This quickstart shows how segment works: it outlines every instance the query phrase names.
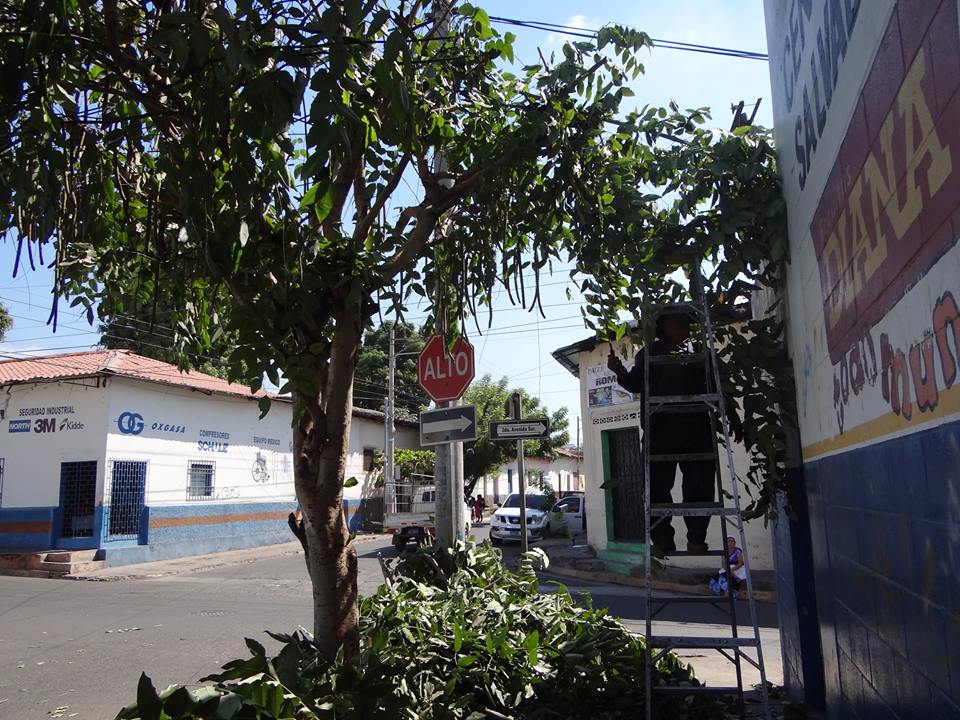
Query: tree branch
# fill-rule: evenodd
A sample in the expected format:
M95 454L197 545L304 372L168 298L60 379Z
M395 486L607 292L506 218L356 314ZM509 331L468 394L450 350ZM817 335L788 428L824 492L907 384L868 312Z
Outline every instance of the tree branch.
M358 241L365 237L388 200L396 190L409 163L411 156L408 151L401 159L388 183L378 193L374 204L356 225L354 233L354 240Z

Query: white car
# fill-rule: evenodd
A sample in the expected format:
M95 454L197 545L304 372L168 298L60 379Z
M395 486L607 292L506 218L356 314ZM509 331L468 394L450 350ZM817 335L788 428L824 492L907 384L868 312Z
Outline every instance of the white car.
M494 512L490 522L490 539L493 544L497 545L506 540L520 542L520 522L519 495L513 492L505 500L501 507ZM555 502L555 498L551 495L528 493L526 497L527 536L529 540L543 539L549 535L551 510Z

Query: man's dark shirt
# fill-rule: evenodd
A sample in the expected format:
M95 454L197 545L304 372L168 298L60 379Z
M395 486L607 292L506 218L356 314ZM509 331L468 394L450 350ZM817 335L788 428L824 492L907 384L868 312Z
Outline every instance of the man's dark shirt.
M709 452L715 440L708 412L689 413L666 413L653 415L651 426L651 450L656 453ZM704 362L693 362L686 364L664 364L650 365L650 392L651 396L664 395L686 395L703 394L708 391ZM644 355L648 348L643 348L637 353L633 367L619 383L624 389L637 394L644 400ZM654 356L669 354L672 348L661 340L656 340L649 345L649 352Z

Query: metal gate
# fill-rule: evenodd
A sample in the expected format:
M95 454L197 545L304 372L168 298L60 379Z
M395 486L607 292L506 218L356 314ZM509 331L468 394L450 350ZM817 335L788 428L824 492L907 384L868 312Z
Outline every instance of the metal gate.
M65 539L88 538L93 537L96 490L97 462L92 461L61 462L61 495L60 502L61 510L60 537Z
M145 500L145 489L147 466L146 461L114 460L111 466L111 478L107 485L109 493L105 500L105 526L108 540L132 539L137 540L140 536L140 526Z
M605 484L610 488L612 494L613 526L614 540L645 542L644 523L644 490L642 452L639 432L636 427L627 429L608 431L607 436L609 445L610 475Z

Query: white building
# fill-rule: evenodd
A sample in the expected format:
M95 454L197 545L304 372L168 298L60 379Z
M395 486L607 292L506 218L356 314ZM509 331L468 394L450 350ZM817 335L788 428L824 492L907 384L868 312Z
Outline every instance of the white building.
M96 549L107 564L122 564L290 541L287 516L296 506L293 478L290 401L275 396L269 413L261 420L257 400L264 395L199 372L181 373L175 366L123 351L105 350L0 362L0 548L5 550ZM374 452L383 448L383 421L380 413L355 408L351 428L347 477L356 477L359 484L345 491L344 507L353 530L374 521L379 502L373 469ZM397 433L398 447L418 447L414 423L400 421Z
M582 469L582 453L574 449L566 448L557 448L555 458L525 457L525 471L528 488L539 488L548 483L556 493L579 492L584 490L585 480ZM484 477L477 485L473 495L483 494L488 503L500 504L509 493L519 491L517 462L502 465L497 476Z
M643 536L643 485L641 404L635 396L619 386L613 373L606 368L609 344L589 338L552 352L553 357L581 381L581 416L583 420L583 473L589 480L585 484L588 542L603 560L609 560L613 569L617 568L618 552L632 558L645 551ZM773 555L770 531L759 518L746 524L746 542L752 569L768 570L773 568ZM718 518L712 518L706 539L713 550L721 548L721 531ZM743 475L748 465L747 454L742 446L734 445L735 468ZM671 559L672 565L703 566L704 558L691 557ZM625 339L616 349L621 358L632 358L636 349ZM681 518L672 518L677 539L686 538L686 529ZM673 502L681 502L681 481L678 476L673 489ZM724 488L729 491L731 486L725 463L721 463ZM618 480L616 489L601 487L614 477ZM744 504L749 501L741 484L741 499ZM618 567L629 566L628 560ZM731 525L727 530L736 535ZM632 359L625 362L630 368Z

